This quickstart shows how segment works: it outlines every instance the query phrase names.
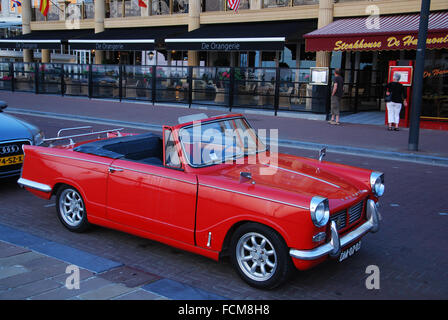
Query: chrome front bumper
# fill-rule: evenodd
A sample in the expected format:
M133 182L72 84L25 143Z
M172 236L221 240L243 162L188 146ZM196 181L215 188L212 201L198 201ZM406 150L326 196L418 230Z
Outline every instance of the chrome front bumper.
M294 258L305 260L314 260L324 256L329 255L332 257L338 257L342 248L362 237L365 233L371 232L373 233L379 231L379 212L376 203L372 200L368 200L366 213L368 221L349 233L340 238L334 221L331 222L331 237L329 242L316 248L309 250L304 250L290 249L290 255Z

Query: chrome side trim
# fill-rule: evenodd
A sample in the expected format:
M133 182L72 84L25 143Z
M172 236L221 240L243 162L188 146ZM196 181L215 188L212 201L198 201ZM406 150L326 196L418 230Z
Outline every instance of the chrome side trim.
M331 224L331 238L329 242L316 248L309 250L290 249L290 255L294 258L305 260L314 260L327 255L334 257L339 256L342 247L344 247L357 240L365 234L369 232L375 233L379 228L379 213L376 205L373 200L368 200L367 205L367 213L368 221L349 233L340 238L334 220Z
M177 178L175 178L167 176L154 173L150 173L150 172L133 169L126 167L115 165L111 165L110 163L106 163L98 161L86 159L82 159L73 157L66 156L47 153L43 153L41 154L52 156L69 159L82 161L99 164L107 166L111 166L110 165L114 168L122 169L145 174L156 176L160 177L174 180L187 183L196 185L196 182L193 182ZM115 159L110 159L113 160Z
M51 156L62 158L70 159L75 160L83 161L93 163L100 164L108 166L111 164L109 163L107 163L93 160L85 159L78 158L61 155L54 154L42 152L41 154Z
M219 187L206 184L200 184L198 185L212 188L220 190L234 193L244 195L251 197L257 198L259 199L266 200L282 204L299 208L307 210L309 210L309 208L304 206L302 206L295 204L282 201L270 198L259 196L242 192L224 188Z
M267 166L282 170L304 176L308 178L316 180L327 184L332 186L336 188L341 188L341 187L337 185L322 179L312 176L299 172L276 166L272 165L265 165Z
M40 183L26 179L23 178L19 178L17 182L20 185L24 187L28 187L36 190L48 193L52 191L52 188L48 185Z
M117 168L125 170L133 171L134 172L146 174L163 178L170 179L186 183L196 185L196 182L193 182L177 178L167 176L155 173L153 173L145 171L138 170L116 165L113 165L113 168Z

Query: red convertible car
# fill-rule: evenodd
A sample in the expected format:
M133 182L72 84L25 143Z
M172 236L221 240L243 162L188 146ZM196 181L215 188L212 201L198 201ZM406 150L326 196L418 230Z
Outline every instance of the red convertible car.
M173 126L164 126L162 137L151 133L139 134L123 134L120 129L61 136L46 140L50 147L24 145L25 158L22 173L18 183L34 194L47 200L55 195L57 213L62 224L71 231L82 232L91 224L108 227L158 241L217 260L228 255L238 274L252 286L268 289L276 287L286 281L294 269L306 270L332 257L343 260L359 250L361 238L368 232L377 232L379 225L378 198L384 193L384 175L379 172L313 159L272 152L261 140L242 114L232 114L209 118L194 115L179 120L180 124ZM72 139L105 132L105 137L75 143ZM60 140L69 140L69 144L53 146Z

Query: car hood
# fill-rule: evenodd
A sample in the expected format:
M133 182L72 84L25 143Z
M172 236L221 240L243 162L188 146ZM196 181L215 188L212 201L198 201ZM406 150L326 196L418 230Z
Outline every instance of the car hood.
M4 113L0 113L0 141L10 140L23 139L32 139L32 129L31 125L27 125L18 119L12 116L8 115Z
M216 182L220 187L233 185L232 189L238 191L243 191L244 185L250 186L252 181L256 183L250 187L246 187L246 193L249 191L256 196L286 201L304 205L314 196L319 196L328 198L333 205L332 207L338 207L344 204L366 196L368 191L364 184L354 179L348 179L344 176L335 174L329 171L319 167L318 162L315 166L308 161L303 161L303 158L284 154L279 154L278 163L274 164L266 165L260 163L252 164L241 164L224 166L212 175L208 175L206 179L210 183ZM251 181L241 177L240 172L249 172L252 177Z

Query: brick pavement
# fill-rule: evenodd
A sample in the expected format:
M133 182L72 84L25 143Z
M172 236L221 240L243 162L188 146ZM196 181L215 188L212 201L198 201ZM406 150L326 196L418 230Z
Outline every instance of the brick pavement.
M264 292L248 287L235 275L228 262L216 263L203 257L180 251L153 241L102 228L96 228L91 232L80 235L67 232L56 219L54 207L47 207L48 202L36 198L24 191L18 189L14 182L0 185L0 204L3 210L0 216L0 223L43 237L48 236L53 241L120 262L126 267L152 274L163 279L174 279L185 284L221 295L238 299L426 299L445 299L448 294L446 282L448 274L445 268L446 253L443 249L448 245L445 234L448 218L439 213L448 212L444 190L448 173L445 168L384 160L351 157L329 153L326 160L378 170L386 173L387 188L385 196L381 199L383 219L381 232L367 237L358 256L339 264L330 262L309 271L297 274L288 285L274 292ZM381 291L369 291L364 288L365 269L370 263L381 267ZM132 112L142 109L141 118L147 111L148 105L128 104L92 100L89 104L94 106L98 103L117 107L130 106ZM179 108L164 108L158 112L174 123L178 113L195 113L199 111ZM434 149L446 133L422 129L435 140ZM80 103L82 109L86 107L87 99L69 98L73 104ZM319 123L311 120L282 118L295 123ZM340 129L321 122L322 128ZM136 291L127 294L138 297L142 294ZM260 116L248 114L253 124L258 123L251 118ZM7 272L11 273L24 271L18 268ZM383 132L383 128L376 126L375 132ZM40 104L44 100L40 97L57 98L38 95ZM46 281L41 284L51 286L52 281ZM66 104L63 109L70 109L72 105ZM102 113L101 118L111 115ZM159 117L149 120L159 121ZM23 94L32 97L37 97L31 94ZM54 279L66 276L61 274ZM352 128L347 125L341 129ZM67 123L61 122L62 127Z
M167 298L141 288L142 283L131 283L128 276L126 281L117 282L113 280L120 280L120 277L113 277L108 280L106 274L98 274L83 268L79 268L79 289L75 288L71 289L66 286L67 278L74 273L67 271L68 263L34 251L2 241L0 241L0 300L74 300L103 300L107 299L126 300L159 300Z
M380 232L366 236L359 253L341 264L331 261L305 272L297 272L288 284L274 291L262 291L249 287L238 278L227 259L217 263L206 258L186 252L149 240L116 231L98 227L86 233L80 234L69 232L58 221L53 203L35 197L28 192L19 189L14 181L0 184L0 223L42 237L48 238L52 241L119 262L124 266L165 279L171 279L183 284L233 299L372 299L446 299L448 295L446 260L447 237L448 217L440 214L448 210L444 187L448 178L448 170L444 168L385 160L351 157L329 153L328 160L383 171L386 175L386 192L381 201L381 211L383 218ZM366 290L364 283L366 277L365 270L368 265L378 265L381 270L381 290Z
M183 300L187 299L208 300L221 300L226 298L174 280L166 279L151 273L143 271L133 267L112 263L106 259L78 249L57 243L23 231L5 226L0 224L0 300L130 300L166 300L170 299ZM64 253L65 260L60 258L60 248ZM45 243L47 248L43 249L40 243ZM74 281L76 271L76 286Z

